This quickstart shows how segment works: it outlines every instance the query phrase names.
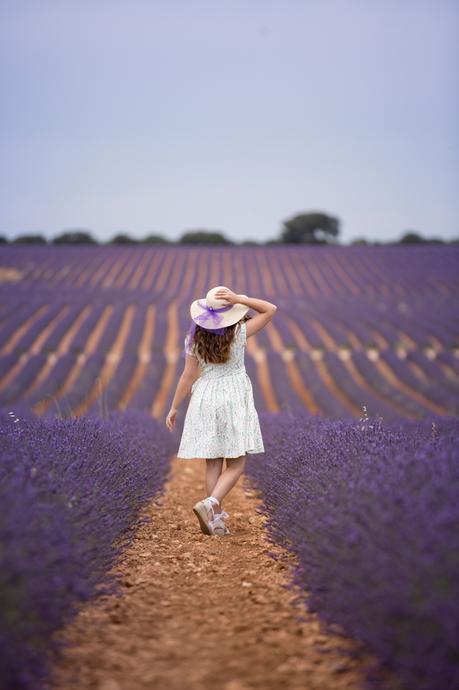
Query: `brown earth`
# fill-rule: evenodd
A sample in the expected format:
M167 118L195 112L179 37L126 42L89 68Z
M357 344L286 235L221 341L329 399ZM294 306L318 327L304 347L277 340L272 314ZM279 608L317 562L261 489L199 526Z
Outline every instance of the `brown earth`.
M268 541L263 516L254 510L262 502L245 474L225 500L222 507L231 515L227 521L232 535L221 537L203 535L191 508L204 495L204 461L173 459L164 497L151 502L141 514L151 516L151 521L140 526L131 547L125 551L115 570L123 575L122 596L104 596L82 607L74 622L58 635L72 644L62 652L55 668L51 686L55 690L200 690L207 687L216 690L286 689L335 690L363 688L364 669L375 666L372 659L355 641L338 635L324 634L316 615L308 612L295 598L296 593L286 589L294 557ZM356 649L358 658L350 660L344 652L346 648ZM276 552L278 559L270 558L268 551Z

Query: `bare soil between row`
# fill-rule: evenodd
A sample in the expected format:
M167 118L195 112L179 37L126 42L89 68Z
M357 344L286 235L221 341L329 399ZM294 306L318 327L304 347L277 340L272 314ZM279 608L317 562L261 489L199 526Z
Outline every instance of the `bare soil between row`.
M164 496L148 504L142 512L151 519L139 527L129 548L124 552L115 569L122 577L122 594L103 596L82 607L73 622L58 634L70 644L55 663L50 686L53 690L192 690L206 688L217 690L270 690L279 689L338 690L362 688L365 668L374 667L374 661L357 642L339 634L325 634L317 616L296 600L297 592L287 589L295 557L268 540L264 515L257 512L261 499L245 474L223 502L223 508L231 515L227 521L232 535L221 537L203 535L192 509L193 504L204 496L204 461L173 458ZM356 650L357 658L349 659L345 649ZM267 552L275 552L274 560Z

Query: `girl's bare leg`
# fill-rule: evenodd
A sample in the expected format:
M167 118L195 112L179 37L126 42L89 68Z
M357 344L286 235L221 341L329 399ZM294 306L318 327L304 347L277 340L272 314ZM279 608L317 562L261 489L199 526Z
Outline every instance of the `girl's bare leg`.
M219 477L220 477L223 465L223 457L219 458L206 458L206 464L205 481L207 496L214 495L213 492ZM219 512L222 511L222 502L219 498L220 501ZM211 519L211 513L208 518Z
M218 478L216 483L214 486L212 495L219 500L221 505L223 499L235 485L243 472L245 467L246 456L243 455L237 458L227 458L226 461L227 466L224 472L222 472Z

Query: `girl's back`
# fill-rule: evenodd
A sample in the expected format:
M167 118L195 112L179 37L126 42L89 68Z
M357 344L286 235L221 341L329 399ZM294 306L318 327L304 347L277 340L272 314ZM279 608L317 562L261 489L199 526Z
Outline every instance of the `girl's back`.
M185 344L188 353L194 353L199 363L201 371L201 378L218 378L237 373L246 373L244 359L246 340L246 322L240 322L236 328L231 346L229 359L223 363L217 363L205 362L193 348L188 349L188 338L185 339Z
M230 357L226 362L217 364L204 362L194 351L194 347L189 348L186 337L185 342L188 353L196 357L201 369L201 375L191 386L191 397L184 423L180 446L177 454L178 458L188 458L239 457L247 453L263 453L264 447L258 417L254 404L252 384L245 368L244 357L246 341L246 323L241 321L235 330L234 336L230 349Z

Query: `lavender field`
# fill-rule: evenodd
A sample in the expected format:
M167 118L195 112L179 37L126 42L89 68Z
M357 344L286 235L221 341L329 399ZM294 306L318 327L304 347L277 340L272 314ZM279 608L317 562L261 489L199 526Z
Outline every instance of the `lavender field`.
M0 663L9 688L42 688L47 675L52 633L73 616L76 606L112 586L107 573L129 538L143 504L162 490L172 454L176 451L186 405L180 409L175 434L167 433L164 422L184 361L183 340L189 325L188 305L214 285L226 285L239 293L265 298L279 305L274 321L247 342L246 367L251 379L267 452L248 461L247 474L260 490L271 536L296 554L299 563L296 578L310 607L328 624L336 624L368 647L408 690L432 690L459 687L457 587L459 580L459 457L459 246L309 247L82 247L9 245L0 249L0 392L2 460L0 466L0 636L2 652ZM379 687L382 679L368 678L369 687Z
M180 371L183 340L189 321L188 306L193 299L204 296L211 285L224 284L236 291L274 301L279 307L275 321L248 342L247 370L252 379L257 407L260 411L301 410L313 416L358 418L365 404L369 414L379 414L386 418L421 418L430 414L457 415L459 411L459 247L439 246L217 248L169 247L162 248L7 246L0 250L1 303L0 310L0 404L10 405L24 399L37 414L78 415L116 409L139 409L161 420L167 412Z

